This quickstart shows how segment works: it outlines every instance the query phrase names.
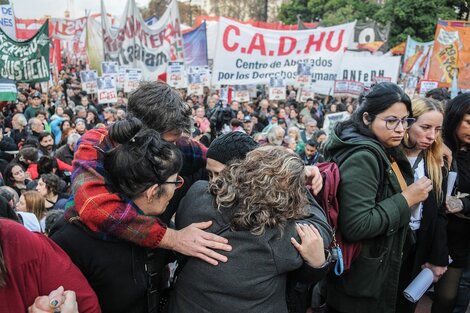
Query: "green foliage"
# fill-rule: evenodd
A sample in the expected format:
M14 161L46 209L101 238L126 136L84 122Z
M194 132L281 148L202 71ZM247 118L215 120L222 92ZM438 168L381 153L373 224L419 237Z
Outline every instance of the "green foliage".
M391 30L389 40L389 46L391 47L405 40L409 35L418 40L423 41L431 41L434 37L436 24L439 19L447 19L468 18L469 10L469 2L460 0L386 0L384 5L377 4L376 0L293 0L283 5L280 10L279 19L285 23L291 23L296 22L296 15L301 13L303 21L320 21L322 25L327 26L335 25L356 20L361 21L374 20L383 24L391 23Z

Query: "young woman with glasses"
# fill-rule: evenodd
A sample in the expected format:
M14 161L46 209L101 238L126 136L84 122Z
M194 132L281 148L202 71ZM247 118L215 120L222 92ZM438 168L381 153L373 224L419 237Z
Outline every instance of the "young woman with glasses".
M159 249L151 250L115 237L109 237L105 240L89 230L76 218L72 218L51 236L69 255L85 276L97 294L103 312L154 312L159 301L162 271L168 260L168 250ZM122 198L132 200L139 213L156 218L164 212L176 189L180 188L184 182L178 175L182 165L181 153L176 146L161 139L156 130L142 129L142 123L134 117L128 120L118 121L109 128L109 138L118 144L115 148L104 154L104 168L96 169L102 172L106 171L110 191L119 194ZM108 233L110 228L119 228L122 221L116 217L115 223L102 225L108 229L97 230ZM123 212L121 218L132 218ZM134 236L143 236L137 231ZM99 210L94 214L100 214Z
M395 311L402 252L409 227L411 208L426 199L432 187L432 181L424 177L413 183L413 175L407 159L399 148L406 131L413 123L410 98L394 83L381 83L374 86L367 95L362 95L359 100L360 105L349 120L338 124L330 135L324 149L326 158L337 162L340 170L341 180L337 196L341 210L339 216L339 227L345 241L361 243L360 253L352 262L349 270L338 277L331 271L327 277L327 304L331 312L341 312L362 313L373 312L390 313Z
M443 141L441 134L444 115L441 103L433 99L417 98L412 101L413 116L417 120L406 132L402 146L414 175L415 182L423 177L428 177L432 182L433 188L427 199L411 207L411 216L409 224L410 229L409 234L410 239L403 250L402 266L400 273L400 284L397 297L397 312L404 313L413 313L417 305L403 298L403 291L419 273L423 267L429 268L434 273L434 282L438 281L447 270L448 258L447 238L446 231L447 219L445 209L444 177L446 176L446 168L441 166L443 151Z

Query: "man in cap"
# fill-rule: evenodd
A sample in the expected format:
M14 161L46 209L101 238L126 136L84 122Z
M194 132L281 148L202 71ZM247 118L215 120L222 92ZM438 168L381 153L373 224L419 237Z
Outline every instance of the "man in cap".
M32 96L32 100L30 106L25 110L24 114L27 120L29 121L31 118L36 117L36 115L37 111L42 110L44 110L44 108L41 104L41 93L37 91L35 92L34 92Z

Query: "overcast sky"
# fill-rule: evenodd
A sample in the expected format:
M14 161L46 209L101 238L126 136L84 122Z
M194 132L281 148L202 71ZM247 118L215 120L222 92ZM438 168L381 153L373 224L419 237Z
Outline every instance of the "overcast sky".
M53 17L64 17L64 13L67 8L67 3L74 2L74 8L70 8L71 13L71 17L81 17L85 15L85 9L91 10L92 13L100 13L100 0L75 0L71 1L67 0L10 0L13 5L16 17L19 18L40 18L46 15L50 15ZM127 2L127 0L104 0L106 11L112 15L121 16ZM151 0L136 0L137 6L146 6ZM73 16L73 11L75 12L75 16Z

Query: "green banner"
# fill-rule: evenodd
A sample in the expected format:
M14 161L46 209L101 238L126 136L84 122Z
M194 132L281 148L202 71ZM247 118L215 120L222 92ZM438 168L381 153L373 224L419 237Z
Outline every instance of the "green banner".
M50 42L48 34L49 24L47 20L34 37L26 41L18 42L11 39L0 29L0 78L13 80L19 82L37 82L48 81L50 76L49 56Z

